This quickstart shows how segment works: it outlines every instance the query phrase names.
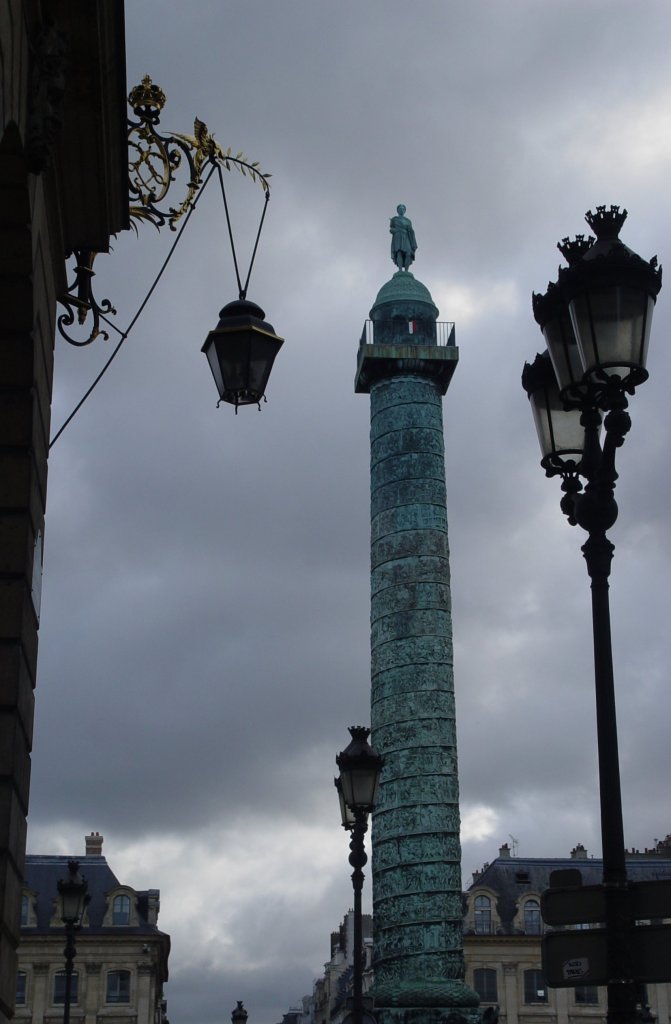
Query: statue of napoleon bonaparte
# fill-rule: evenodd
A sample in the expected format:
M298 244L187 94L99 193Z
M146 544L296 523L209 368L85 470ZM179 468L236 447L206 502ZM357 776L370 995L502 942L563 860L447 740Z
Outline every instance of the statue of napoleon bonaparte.
M390 222L391 244L391 258L400 270L408 270L410 265L414 261L417 244L411 220L405 216L406 208L402 203L397 208L397 215L391 218Z

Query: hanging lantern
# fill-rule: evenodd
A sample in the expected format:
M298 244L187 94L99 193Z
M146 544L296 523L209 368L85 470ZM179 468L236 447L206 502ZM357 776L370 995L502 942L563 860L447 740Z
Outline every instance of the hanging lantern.
M264 320L265 313L256 303L243 299L239 299L228 304L221 310L219 324L208 335L201 350L206 354L221 400L237 406L255 404L260 407L260 403L265 397L265 391L274 360L284 340L275 334L273 327Z

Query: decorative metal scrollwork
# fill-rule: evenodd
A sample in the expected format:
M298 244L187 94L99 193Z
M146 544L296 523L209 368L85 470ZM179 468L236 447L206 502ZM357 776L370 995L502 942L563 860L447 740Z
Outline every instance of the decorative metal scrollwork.
M195 118L193 136L178 133L162 134L157 130L166 98L162 89L146 75L140 84L130 91L128 100L136 120L128 119L129 175L129 209L132 226L137 230L137 223L150 222L159 230L167 223L171 230L177 230L177 223L195 204L197 194L204 180L205 167L236 168L263 188L267 200L269 196L271 175L260 170L258 161L250 162L241 151L233 156L231 148L223 150L203 122ZM74 252L75 261L74 278L67 291L58 301L67 309L57 320L59 332L69 343L78 346L88 345L98 337L108 340L109 334L101 328L101 319L117 313L108 298L98 303L92 291L93 265L97 253L91 249ZM166 206L167 197L178 171L183 168L187 171L186 195L178 205ZM88 336L79 341L70 335L67 330L76 322L83 327L91 313L93 320Z
M59 297L59 301L67 311L59 316L57 322L59 333L71 344L80 347L90 344L100 335L106 341L109 337L107 331L101 329L100 322L101 316L117 314L109 299L104 299L99 305L92 292L93 263L97 254L94 250L79 250L74 253L76 262L74 279L67 293ZM84 325L90 312L93 318L93 325L87 337L78 340L70 335L67 330L77 321L80 326Z

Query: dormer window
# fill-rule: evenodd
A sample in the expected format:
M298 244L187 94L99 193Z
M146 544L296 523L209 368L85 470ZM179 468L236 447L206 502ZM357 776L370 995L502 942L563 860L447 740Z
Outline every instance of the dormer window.
M541 933L541 918L539 901L535 899L529 899L524 904L524 932L528 935L537 935Z
M130 923L130 898L125 894L120 894L113 898L112 913L112 924L115 926L128 926Z
M492 928L491 901L489 897L484 895L475 897L474 904L474 925L476 934L491 934Z
M20 926L24 927L28 925L29 921L29 912L30 906L29 895L25 892L22 894L21 907Z

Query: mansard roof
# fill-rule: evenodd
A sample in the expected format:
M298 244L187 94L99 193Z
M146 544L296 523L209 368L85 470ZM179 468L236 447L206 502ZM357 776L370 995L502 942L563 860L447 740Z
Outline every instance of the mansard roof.
M538 858L498 857L475 876L468 892L483 887L491 889L499 895L542 891L549 887L550 874L555 870L578 869L581 873L583 886L601 883L603 866L601 859L591 857L577 858ZM628 877L633 881L661 879L671 879L671 856L627 856L626 864Z
M483 889L495 894L497 911L503 933L511 932L521 898L533 894L538 895L550 887L550 874L555 871L571 869L580 871L583 885L596 885L602 882L603 862L599 859L585 855L567 858L528 858L501 856L475 874L467 895ZM628 854L626 860L627 874L630 881L659 880L671 879L671 858L651 851L646 855Z
M91 900L87 908L85 933L97 932L114 933L159 933L157 926L148 923L148 908L150 896L158 902L159 890L136 891L120 882L102 855L90 855L77 858L81 875L86 879ZM27 855L26 860L24 884L27 889L37 894L34 903L37 925L26 929L34 933L51 931L50 923L53 915L53 904L58 894L58 880L68 877L68 864L73 858L68 856L44 855ZM125 889L135 894L138 919L138 925L103 927L108 895L116 889Z

